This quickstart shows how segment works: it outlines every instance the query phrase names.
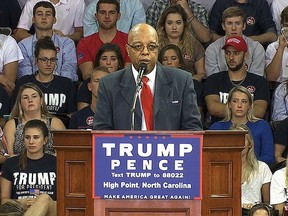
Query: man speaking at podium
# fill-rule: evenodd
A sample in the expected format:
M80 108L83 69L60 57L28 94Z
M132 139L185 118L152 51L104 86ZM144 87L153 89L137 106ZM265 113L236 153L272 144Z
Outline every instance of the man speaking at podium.
M133 27L128 34L128 44L126 44L126 48L132 63L130 67L108 75L100 80L98 93L97 104L94 120L93 129L98 130L193 130L197 131L202 129L195 91L191 74L181 70L162 66L157 60L158 56L158 38L156 30L152 26L142 23Z

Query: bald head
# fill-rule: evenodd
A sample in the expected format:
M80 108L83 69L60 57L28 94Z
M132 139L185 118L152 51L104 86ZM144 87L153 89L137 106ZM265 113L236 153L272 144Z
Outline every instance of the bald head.
M136 25L129 31L128 36L128 43L132 43L130 42L132 41L134 36L139 35L141 35L143 37L147 36L152 37L154 38L158 45L158 36L156 30L151 26L145 23L141 23Z

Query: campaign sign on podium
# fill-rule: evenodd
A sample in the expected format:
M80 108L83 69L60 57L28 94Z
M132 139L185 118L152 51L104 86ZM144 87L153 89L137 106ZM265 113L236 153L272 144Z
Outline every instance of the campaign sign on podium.
M171 135L139 134L114 134L93 134L93 198L108 199L154 199L164 200L202 199L202 188L201 184L202 180L202 135L188 134Z

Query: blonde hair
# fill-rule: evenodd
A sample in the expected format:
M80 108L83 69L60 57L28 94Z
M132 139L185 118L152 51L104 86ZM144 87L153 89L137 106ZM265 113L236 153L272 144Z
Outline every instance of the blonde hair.
M246 162L243 164L242 162L242 182L247 182L248 184L250 180L254 178L252 177L258 172L259 168L258 160L257 159L254 152L254 141L251 133L249 129L246 125L242 124L233 124L230 128L230 130L246 131L248 132L245 136L245 141L247 140L249 144L249 148L247 154L245 155L246 159Z
M51 114L49 114L48 110L44 101L44 95L40 88L34 83L28 83L24 84L19 88L16 100L12 110L10 114L10 119L12 119L16 117L22 119L24 114L23 111L21 104L21 99L22 93L24 90L29 88L34 90L38 93L40 97L43 101L41 105L41 116L46 118L48 117L52 117Z
M250 107L246 116L247 116L248 121L253 122L255 122L259 120L260 119L255 116L254 117L253 110L253 98L250 92L246 87L242 86L237 86L233 88L232 88L229 93L228 98L226 105L226 110L225 119L224 117L223 121L230 121L232 118L232 112L230 107L229 109L229 103L231 103L232 98L235 92L240 92L246 94L248 98L248 100Z
M164 10L159 19L157 25L157 31L159 39L159 50L161 50L164 46L170 44L167 34L165 30L165 25L167 17L170 14L179 14L181 17L183 21L184 26L182 35L180 37L180 41L178 45L180 48L183 54L188 54L192 56L193 56L194 52L194 41L197 39L193 36L193 32L188 21L187 16L184 10L181 5L176 4L169 7Z

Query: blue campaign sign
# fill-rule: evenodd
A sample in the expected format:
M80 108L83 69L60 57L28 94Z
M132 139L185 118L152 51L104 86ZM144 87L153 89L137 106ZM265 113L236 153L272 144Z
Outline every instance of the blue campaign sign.
M128 135L112 134L93 134L93 198L108 199L165 199L169 200L178 199L202 199L202 139L202 135L189 134L171 135L137 134Z

